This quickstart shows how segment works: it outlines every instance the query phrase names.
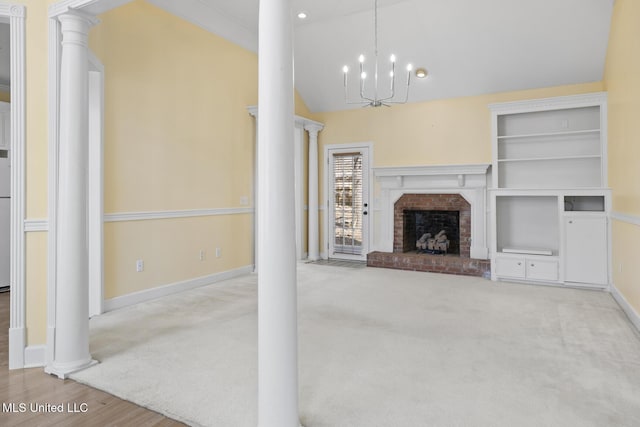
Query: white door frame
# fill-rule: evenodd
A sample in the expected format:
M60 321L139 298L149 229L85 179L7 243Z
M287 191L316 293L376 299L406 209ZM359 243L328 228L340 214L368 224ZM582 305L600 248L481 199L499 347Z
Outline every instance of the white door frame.
M363 202L368 204L367 210L369 214L363 224L363 252L361 256L349 255L342 255L338 258L344 259L365 260L371 246L372 229L373 221L372 222L373 207L371 202L372 198L373 168L373 142L358 142L360 143L337 144L324 145L324 196L325 200L324 205L326 212L324 220L325 224L323 234L324 241L323 246L326 250L326 258L334 258L330 252L330 233L333 228L331 224L332 213L330 211L330 199L331 195L330 184L332 180L331 173L329 169L330 159L331 153L362 151L366 159L363 165L363 177L367 177L367 195L363 198Z
M103 314L104 289L103 291L104 273L103 251L104 237L103 227L104 221L104 118L104 66L93 53L89 50L89 116L88 183L88 221L89 251L89 317Z
M11 255L10 268L11 299L10 308L9 349L9 369L17 369L25 367L26 333L26 293L25 270L25 162L26 106L25 85L26 81L25 66L26 45L25 40L25 5L1 2L0 7L0 20L10 23L10 32L11 68L10 72L11 120L10 152L11 160L11 188L10 251Z

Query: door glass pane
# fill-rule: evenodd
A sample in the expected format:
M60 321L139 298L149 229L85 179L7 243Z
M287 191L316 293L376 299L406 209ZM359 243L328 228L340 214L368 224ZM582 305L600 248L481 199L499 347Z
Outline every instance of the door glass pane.
M362 255L362 221L363 203L362 192L363 188L362 173L363 157L361 153L347 153L345 154L334 154L333 165L334 237L334 249L336 253Z

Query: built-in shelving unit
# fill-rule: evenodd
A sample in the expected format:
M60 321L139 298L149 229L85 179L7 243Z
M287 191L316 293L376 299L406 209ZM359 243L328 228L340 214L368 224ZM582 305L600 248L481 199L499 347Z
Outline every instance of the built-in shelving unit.
M493 162L493 186L491 190L492 232L492 278L541 283L564 284L579 286L606 287L609 282L609 247L608 214L610 210L610 195L606 181L606 142L607 106L605 93L592 94L489 105L492 115Z

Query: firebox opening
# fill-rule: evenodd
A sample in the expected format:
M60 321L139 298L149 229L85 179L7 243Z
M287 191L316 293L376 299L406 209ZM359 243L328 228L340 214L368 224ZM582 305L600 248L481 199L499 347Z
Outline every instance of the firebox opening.
M403 252L417 251L416 243L426 234L430 234L433 238L444 229L448 243L447 254L460 255L460 211L430 210L403 210L403 237Z

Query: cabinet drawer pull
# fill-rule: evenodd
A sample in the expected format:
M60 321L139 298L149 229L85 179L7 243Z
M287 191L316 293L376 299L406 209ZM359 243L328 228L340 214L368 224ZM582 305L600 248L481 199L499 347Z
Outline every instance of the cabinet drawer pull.
M531 267L535 267L535 264L533 263L532 262Z
M518 267L519 266L523 264L520 262L517 263Z

